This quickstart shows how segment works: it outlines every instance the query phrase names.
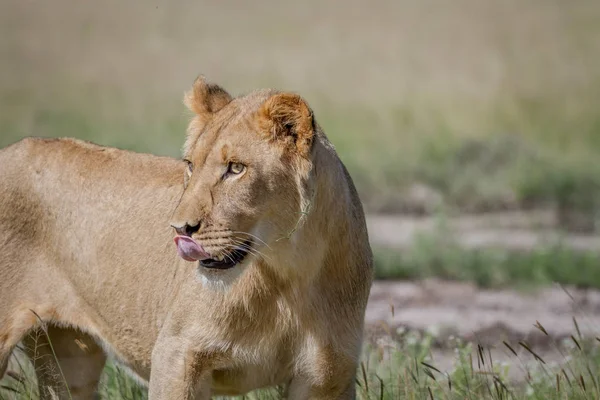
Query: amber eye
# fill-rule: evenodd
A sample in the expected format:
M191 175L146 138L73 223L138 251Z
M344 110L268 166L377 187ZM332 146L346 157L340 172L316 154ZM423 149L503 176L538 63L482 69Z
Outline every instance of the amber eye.
M228 168L228 173L235 175L238 175L244 172L245 168L246 168L244 164L239 163L235 162L230 162Z

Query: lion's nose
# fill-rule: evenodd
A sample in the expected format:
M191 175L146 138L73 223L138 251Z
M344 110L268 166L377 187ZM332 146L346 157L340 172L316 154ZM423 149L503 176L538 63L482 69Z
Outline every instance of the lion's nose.
M170 225L174 228L178 235L186 236L190 236L199 230L200 226L200 223L199 223L195 225L191 225L187 223L179 224L174 223Z

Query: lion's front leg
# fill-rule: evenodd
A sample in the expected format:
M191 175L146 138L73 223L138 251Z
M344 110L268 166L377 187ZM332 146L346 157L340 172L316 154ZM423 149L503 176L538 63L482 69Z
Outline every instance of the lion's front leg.
M149 400L181 399L209 400L211 396L212 374L211 370L202 366L197 357L195 352L185 345L185 340L173 337L168 339L158 341L153 351L151 373L149 385Z
M286 398L290 400L352 400L356 398L355 379L357 368L357 362L355 358L342 351L338 352L332 351L330 347L324 346L306 358L301 373L293 378L287 390Z

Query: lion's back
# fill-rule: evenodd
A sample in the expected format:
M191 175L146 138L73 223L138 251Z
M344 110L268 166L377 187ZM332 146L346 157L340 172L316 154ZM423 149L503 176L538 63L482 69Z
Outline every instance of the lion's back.
M75 236L75 232L84 223L94 221L93 226L88 229L108 223L107 216L114 214L114 222L119 218L125 218L132 213L132 204L153 201L155 209L163 211L158 205L161 195L167 187L169 200L163 200L162 203L172 203L171 197L177 197L179 184L183 173L181 163L174 159L126 151L69 138L65 139L26 138L0 150L0 271L15 258L39 256L45 252L55 252L59 250L50 248L51 244L63 243L63 237ZM158 191L155 202L150 198L154 191ZM80 236L80 240L84 240L86 236ZM169 208L168 204L162 208Z

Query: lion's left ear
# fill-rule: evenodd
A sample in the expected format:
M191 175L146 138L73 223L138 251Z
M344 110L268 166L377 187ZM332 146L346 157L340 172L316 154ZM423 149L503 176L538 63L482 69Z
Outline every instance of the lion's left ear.
M291 93L280 93L272 96L263 104L259 111L259 121L261 128L269 134L273 139L282 141L298 152L302 156L307 157L310 151L315 132L313 114L307 103L298 95Z

